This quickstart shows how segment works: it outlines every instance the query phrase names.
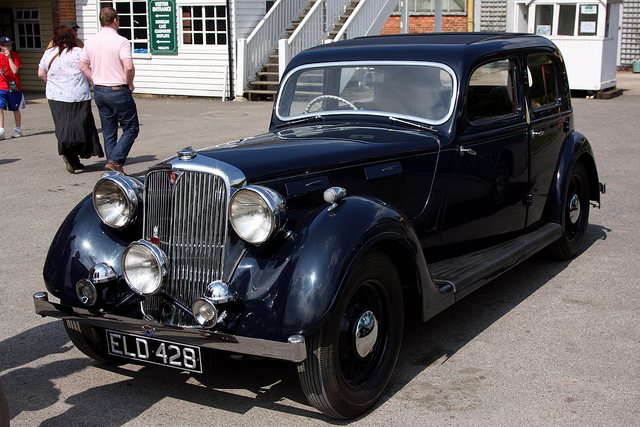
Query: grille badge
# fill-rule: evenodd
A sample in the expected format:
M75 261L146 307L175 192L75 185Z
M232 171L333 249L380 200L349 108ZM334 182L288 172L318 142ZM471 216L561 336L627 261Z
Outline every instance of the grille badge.
M159 234L159 228L158 226L154 226L153 229L153 231L151 239L151 243L158 245L160 243Z

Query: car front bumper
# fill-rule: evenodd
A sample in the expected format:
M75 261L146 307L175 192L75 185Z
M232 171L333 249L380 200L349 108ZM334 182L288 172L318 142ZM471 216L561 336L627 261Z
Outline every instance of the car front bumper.
M55 303L49 302L47 292L37 292L33 297L36 314L44 316L76 321L101 328L114 330L144 337L145 336L209 349L220 350L240 354L264 357L294 362L303 362L306 358L306 346L304 337L300 335L289 336L288 342L279 342L222 333L199 328L187 328L167 326L143 320L122 316Z

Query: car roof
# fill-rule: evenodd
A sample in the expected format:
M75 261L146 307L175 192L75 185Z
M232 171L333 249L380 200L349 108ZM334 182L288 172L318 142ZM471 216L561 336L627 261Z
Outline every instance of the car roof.
M400 34L396 35L372 36L350 39L317 46L304 51L293 58L288 65L287 71L304 64L324 62L357 61L426 61L441 62L451 66L455 69L462 70L474 63L478 58L492 53L511 50L540 47L549 49L558 50L548 38L531 34L501 33L468 33L459 33Z

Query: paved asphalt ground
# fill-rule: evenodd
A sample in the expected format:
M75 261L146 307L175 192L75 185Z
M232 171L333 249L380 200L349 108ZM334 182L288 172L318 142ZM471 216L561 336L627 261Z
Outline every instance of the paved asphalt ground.
M353 425L516 426L637 426L640 415L640 262L638 189L640 185L640 75L623 74L618 81L626 94L610 100L574 99L576 127L589 138L594 149L602 181L609 185L600 210L593 208L584 251L570 262L556 262L537 255L426 323L411 320L406 327L400 359L388 389L374 410L355 421ZM293 365L274 361L220 359L203 375L192 375L155 366L102 366L81 354L69 341L60 321L35 315L31 295L44 289L40 273L51 239L69 210L90 191L104 168L105 160L90 159L83 174L69 175L57 153L53 125L46 99L31 95L23 114L24 138L0 141L0 173L2 210L0 216L0 377L8 398L12 426L141 426L244 425L277 426L321 425L332 422L306 403ZM266 131L271 108L268 103L224 102L204 99L152 98L136 97L142 128L125 168L132 175L143 174L146 168L188 145L200 148ZM12 115L6 115L7 128L13 124Z

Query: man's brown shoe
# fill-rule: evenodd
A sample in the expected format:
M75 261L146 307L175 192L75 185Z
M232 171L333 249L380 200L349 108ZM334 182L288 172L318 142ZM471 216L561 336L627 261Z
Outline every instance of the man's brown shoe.
M125 174L123 167L115 163L109 161L104 168L111 171L120 172L124 174Z

